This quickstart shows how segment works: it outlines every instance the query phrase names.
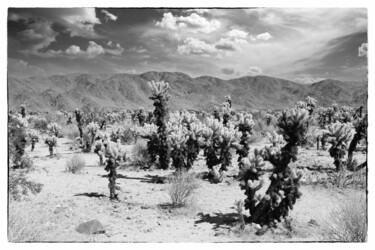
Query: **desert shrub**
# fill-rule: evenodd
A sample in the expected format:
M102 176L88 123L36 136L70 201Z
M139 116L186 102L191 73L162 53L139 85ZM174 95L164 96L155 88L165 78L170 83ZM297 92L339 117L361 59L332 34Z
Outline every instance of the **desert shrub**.
M176 172L173 176L169 177L170 184L168 188L168 192L170 196L172 201L172 205L176 207L181 207L185 206L194 199L194 194L195 196L196 190L201 186L200 180L196 177L195 173L182 171L180 172Z
M69 159L66 163L66 172L70 172L74 174L76 173L80 173L85 166L86 164L85 160L79 155L74 155L73 157Z
M326 230L325 237L328 240L348 242L363 242L367 241L367 212L366 199L364 195L352 195L349 197L345 197L345 201L341 202L338 208L333 210L330 214L328 220L324 225Z
M9 177L9 197L13 200L20 200L25 196L26 196L30 193L35 194L39 193L42 190L43 184L37 183L33 181L28 180L27 176L26 175L27 171L17 170L11 170L10 168Z
M141 140L137 142L132 149L132 161L133 165L143 168L148 166L150 162L150 156L149 158L147 143L144 141Z

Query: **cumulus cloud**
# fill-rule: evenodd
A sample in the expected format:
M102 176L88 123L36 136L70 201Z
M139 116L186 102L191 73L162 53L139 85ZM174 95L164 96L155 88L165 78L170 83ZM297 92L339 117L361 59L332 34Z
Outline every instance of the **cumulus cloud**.
M263 74L262 69L258 66L251 66L248 68L247 75L251 76L255 76Z
M261 40L266 41L272 38L273 38L270 33L266 32L261 34L260 34L256 36L256 38L257 40Z
M102 38L94 30L95 25L100 24L100 20L96 16L95 8L36 8L34 9L30 9L10 10L9 12L8 19L14 21L22 21L28 23L32 23L39 20L47 20L53 24L57 24L60 26L73 37L75 36L79 36L87 38Z
M187 28L189 32L195 33L200 32L206 33L210 33L220 28L221 24L220 22L214 19L213 20L209 20L201 16L196 13L192 13L187 16L175 16L169 12L168 13L164 13L161 21L156 22L156 26L166 29L174 30L175 31Z
M63 57L73 59L92 59L98 57L98 56L106 53L106 50L100 45L99 45L93 41L89 41L86 50L82 50L79 46L75 45L72 45L63 51L61 50L55 51L57 50L47 50L46 52L42 53L41 52L36 54L38 56L46 58Z
M246 44L248 43L246 39L247 39L248 33L237 29L233 29L224 34L224 37L220 38L220 39L215 45L216 48L222 50L232 51L236 51L240 49L238 45L241 44Z
M305 84L310 84L321 81L327 79L325 78L318 77L304 76L300 76L293 79L293 80L298 83Z
M45 75L46 72L41 68L30 64L23 60L8 58L8 74L14 76L21 77L38 76Z
M39 20L32 23L28 24L28 28L18 33L17 36L19 40L23 45L23 51L21 52L28 53L35 53L39 50L48 47L52 42L56 41L56 37L58 33L52 30L52 22Z
M358 49L359 53L358 54L359 57L367 57L368 49L368 43L362 43L360 47Z
M101 10L102 13L105 14L105 21L108 22L108 20L116 21L118 17L111 13L106 10Z
M105 51L110 54L114 55L118 55L118 56L122 54L124 50L119 43L115 43L111 41L109 41L108 43L107 41L107 46L109 46L109 48L105 48Z
M235 73L235 70L233 68L229 68L223 67L225 68L221 68L220 71L222 73L227 75L231 75Z
M178 46L177 50L179 54L190 54L199 55L207 57L211 54L216 53L217 52L216 48L212 44L208 44L205 42L196 38L188 37L190 38L185 39L184 44Z

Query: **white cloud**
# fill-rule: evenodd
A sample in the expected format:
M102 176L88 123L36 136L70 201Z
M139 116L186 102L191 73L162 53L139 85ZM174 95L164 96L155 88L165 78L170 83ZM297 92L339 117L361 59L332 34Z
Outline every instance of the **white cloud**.
M208 9L190 9L182 11L186 13L195 12L199 14L202 14L210 12L210 10Z
M241 30L236 29L232 29L226 33L225 36L228 37L234 38L237 39L246 39L249 33Z
M196 13L192 13L187 16L174 16L169 12L163 14L163 18L160 22L156 22L156 26L167 29L173 30L175 31L184 29L186 31L194 33L201 32L206 33L210 33L220 28L221 24L218 20L208 20L204 17L201 16Z
M258 66L251 66L248 68L247 75L254 76L260 75L263 74L262 69Z
M178 53L181 54L190 54L199 55L207 57L211 55L212 54L217 52L217 49L212 44L208 44L205 42L201 40L194 38L190 37L185 40L183 45L179 45L177 49Z
M36 55L45 58L63 57L73 59L92 59L98 57L98 56L106 53L106 50L100 45L99 45L93 41L89 41L86 50L82 50L79 46L75 45L74 45L69 46L65 51L60 50L56 51L57 50L49 50L45 52L40 52L34 55Z
M360 47L358 49L359 53L358 54L359 57L367 57L368 49L368 43L362 43Z
M256 38L257 40L261 40L266 41L272 38L273 38L271 34L267 32L260 34L256 36Z
M300 76L295 78L292 80L298 83L305 84L310 84L321 81L326 79L327 78L316 77L304 76Z
M116 21L118 17L111 13L105 10L101 10L102 13L105 14L105 21L108 22L108 20Z
M107 42L107 46L111 47L109 48L105 48L105 51L110 54L115 55L120 55L122 54L124 50L119 43L113 43L112 41L108 41L110 42Z
M64 9L60 14L57 21L63 24L67 29L72 37L79 36L89 38L98 38L98 35L95 33L94 26L101 23L99 19L96 16L95 8L76 8L74 9Z

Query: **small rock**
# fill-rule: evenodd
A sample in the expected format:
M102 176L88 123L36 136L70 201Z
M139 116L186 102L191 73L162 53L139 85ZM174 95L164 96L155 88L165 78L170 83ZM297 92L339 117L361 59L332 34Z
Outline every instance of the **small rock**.
M80 224L76 229L76 231L82 234L96 234L105 233L105 231L104 227L98 220L94 219L95 220L88 221Z

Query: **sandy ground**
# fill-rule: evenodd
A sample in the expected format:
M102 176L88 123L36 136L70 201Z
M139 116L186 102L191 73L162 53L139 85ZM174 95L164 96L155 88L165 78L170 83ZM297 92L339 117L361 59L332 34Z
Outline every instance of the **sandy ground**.
M119 170L119 202L113 202L109 200L108 180L103 166L98 166L99 158L93 153L83 153L69 149L71 145L69 140L63 138L59 140L58 155L52 159L48 155L48 148L42 143L37 144L34 152L28 152L37 169L29 175L31 179L44 184L42 192L23 201L11 205L18 207L27 207L26 213L35 213L39 218L38 230L42 231L41 241L76 242L88 241L109 242L216 242L271 241L322 241L324 234L323 226L329 213L350 195L365 194L365 189L352 188L340 189L330 185L310 184L319 174L312 172L307 172L305 183L301 188L302 196L291 213L292 229L287 229L281 222L278 229L270 230L263 236L255 236L255 226L247 225L244 232L239 231L237 213L234 205L236 200L244 200L245 197L237 182L229 177L221 184L212 184L204 179L197 193L195 201L189 207L174 209L170 207L170 199L167 189L169 184L153 184L153 177L170 175L172 171L155 170L151 171L124 169ZM313 149L301 149L298 162L294 163L297 168L303 166L333 168L332 160L326 152ZM77 233L75 229L80 223L97 218L106 228L106 234L86 235ZM66 160L77 154L85 159L87 166L79 175L65 172ZM197 172L207 171L203 157L200 157L193 170ZM356 156L360 162L365 159L365 155L357 152ZM235 172L237 158L234 158L231 173ZM125 145L126 149L130 157L132 145ZM262 147L265 141L256 144L255 147Z

